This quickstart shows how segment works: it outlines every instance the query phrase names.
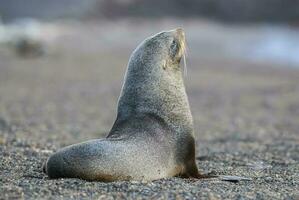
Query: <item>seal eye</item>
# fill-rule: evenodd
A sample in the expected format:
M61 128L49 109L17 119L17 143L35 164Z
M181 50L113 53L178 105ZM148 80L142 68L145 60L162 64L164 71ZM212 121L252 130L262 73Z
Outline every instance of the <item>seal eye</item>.
M173 40L170 47L170 55L173 57L175 57L178 51L179 47L177 42L175 41L177 40Z

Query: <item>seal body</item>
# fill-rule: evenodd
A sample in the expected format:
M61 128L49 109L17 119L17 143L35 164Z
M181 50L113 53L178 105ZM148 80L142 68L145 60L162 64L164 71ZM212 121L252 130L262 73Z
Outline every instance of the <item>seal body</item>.
M198 172L195 160L195 151L193 121L183 81L180 61L185 51L185 37L182 28L173 30L161 32L144 40L134 51L131 56L128 65L123 86L118 103L117 118L108 136L103 139L93 140L65 147L49 157L44 166L44 170L50 178L65 177L104 181L127 180L152 180L174 176L193 177L198 177Z

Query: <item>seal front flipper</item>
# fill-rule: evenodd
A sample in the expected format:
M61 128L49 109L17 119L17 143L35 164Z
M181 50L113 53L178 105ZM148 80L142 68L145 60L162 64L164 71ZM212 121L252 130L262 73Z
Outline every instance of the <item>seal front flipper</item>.
M202 179L208 179L212 178L221 180L222 181L234 182L234 183L242 181L252 181L252 179L250 178L240 176L224 175L218 175L202 174L197 174L199 175L195 178Z
M218 178L223 181L235 182L244 181L252 181L252 179L247 177L238 176L224 175L219 175Z

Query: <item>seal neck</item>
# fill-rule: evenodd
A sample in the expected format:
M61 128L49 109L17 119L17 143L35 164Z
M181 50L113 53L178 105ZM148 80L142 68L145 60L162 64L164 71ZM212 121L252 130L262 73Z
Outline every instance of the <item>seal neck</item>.
M119 122L127 121L137 116L141 116L149 114L163 120L172 130L179 133L186 132L193 134L193 121L188 100L183 81L181 70L171 71L163 70L163 66L159 66L159 63L153 63L149 62L141 67L140 64L143 61L136 62L136 58L134 58L134 62L130 62L126 73L124 82L118 104L117 120L113 126L112 130L119 126Z

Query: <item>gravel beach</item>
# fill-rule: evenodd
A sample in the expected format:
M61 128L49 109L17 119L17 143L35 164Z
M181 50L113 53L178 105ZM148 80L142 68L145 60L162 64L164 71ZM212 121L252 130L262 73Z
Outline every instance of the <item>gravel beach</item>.
M199 57L200 52L193 44L196 32L190 33L188 63L188 72L184 79L195 123L197 163L201 172L222 175L235 175L249 178L253 180L234 183L211 179L202 180L175 178L158 180L151 182L115 182L111 183L89 182L78 179L66 179L50 180L42 171L42 164L50 154L64 146L90 139L105 137L114 122L117 102L127 61L131 52L139 42L152 33L147 30L140 31L134 35L126 33L127 29L121 26L114 30L109 24L99 26L90 24L84 25L90 27L83 29L77 28L77 24L72 24L58 30L65 34L45 43L46 53L39 57L18 57L11 46L4 45L0 47L0 199L214 199L299 199L299 70L267 63L256 63L238 59ZM108 40L102 29L111 30L111 37L115 39ZM164 27L163 23L153 27L154 31ZM123 30L125 41L117 34ZM187 29L192 29L189 23ZM106 37L105 41L100 40Z

